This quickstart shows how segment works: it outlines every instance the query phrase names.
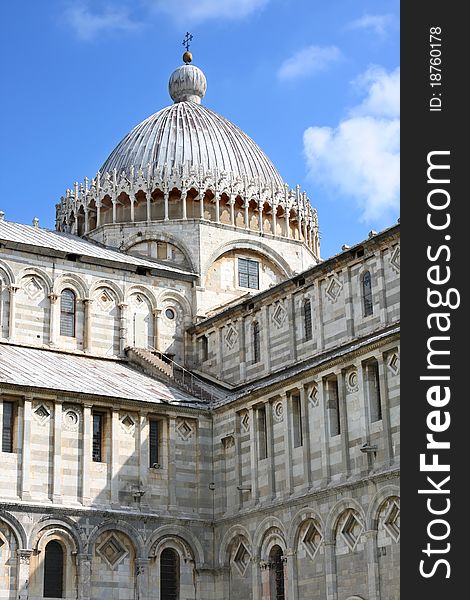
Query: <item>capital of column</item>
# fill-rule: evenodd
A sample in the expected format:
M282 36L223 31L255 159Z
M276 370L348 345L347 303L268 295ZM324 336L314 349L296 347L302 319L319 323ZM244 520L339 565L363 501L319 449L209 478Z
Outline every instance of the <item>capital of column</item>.
M55 303L58 299L58 295L56 293L52 292L48 294L48 296L51 303Z
M34 551L31 549L17 549L17 555L19 559L20 564L27 565L31 564L30 563L30 559Z
M19 286L15 284L11 284L8 289L9 289L10 292L14 294L19 288Z

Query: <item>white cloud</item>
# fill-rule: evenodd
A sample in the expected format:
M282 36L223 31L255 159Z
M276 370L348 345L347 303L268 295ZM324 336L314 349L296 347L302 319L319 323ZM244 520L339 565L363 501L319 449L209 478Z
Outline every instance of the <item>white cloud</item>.
M337 61L341 58L341 52L337 47L333 46L322 47L313 45L300 50L282 63L278 71L278 77L282 80L290 80L310 75L325 69L331 64Z
M391 27L395 25L395 20L394 16L389 14L381 15L369 15L367 14L362 17L349 23L348 28L351 29L370 29L376 34L382 37L386 35Z
M146 0L146 4L150 7L159 12L165 13L179 23L200 22L216 18L227 19L241 19L266 6L270 0L180 0L176 1L168 0Z
M341 196L353 199L361 211L361 220L368 223L387 224L392 215L396 215L399 204L399 151L400 127L398 113L399 68L389 73L378 67L372 67L357 80L367 87L367 94L362 103L351 110L348 117L340 122L336 127L309 127L304 133L304 151L309 175L316 183Z
M109 5L104 8L102 12L92 12L86 2L75 2L68 5L65 11L64 16L65 22L72 28L79 39L84 40L90 40L96 37L97 35L107 31L131 31L139 28L141 24L131 18L128 10L124 7L113 7Z

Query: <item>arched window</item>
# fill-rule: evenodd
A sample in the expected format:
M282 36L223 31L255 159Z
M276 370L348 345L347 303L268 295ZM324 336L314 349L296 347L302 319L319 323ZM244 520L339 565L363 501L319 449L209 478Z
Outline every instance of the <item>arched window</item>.
M285 600L284 577L284 567L282 557L282 550L279 545L275 545L270 551L269 560L271 569L270 572L271 573L270 592L271 600Z
M179 554L173 549L167 548L162 551L160 558L160 600L179 600Z
M63 598L64 555L62 545L57 541L53 540L48 543L45 548L44 571L44 577L43 598Z
M260 334L260 327L258 322L253 323L253 359L254 363L260 362L261 355Z
M76 333L76 297L74 292L68 288L62 291L60 299L60 336L75 337Z
M368 316L373 314L373 308L372 289L371 276L369 271L366 271L363 276L362 282L362 286L364 309L364 316Z
M304 331L305 336L305 340L307 341L312 339L312 319L311 302L309 299L304 302L303 307Z

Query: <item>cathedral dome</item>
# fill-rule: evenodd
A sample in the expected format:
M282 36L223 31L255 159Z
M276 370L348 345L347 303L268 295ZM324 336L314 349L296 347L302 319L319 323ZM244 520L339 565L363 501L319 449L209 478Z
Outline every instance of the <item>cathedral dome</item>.
M233 176L258 180L262 184L271 184L275 187L283 186L283 180L270 160L254 141L239 128L228 120L200 104L206 89L206 79L203 72L193 65L185 64L176 69L170 78L169 85L170 94L175 103L150 116L134 128L117 146L100 169L101 173L116 171L129 173L132 167L136 170L150 168L150 174L187 167L208 172L227 172Z

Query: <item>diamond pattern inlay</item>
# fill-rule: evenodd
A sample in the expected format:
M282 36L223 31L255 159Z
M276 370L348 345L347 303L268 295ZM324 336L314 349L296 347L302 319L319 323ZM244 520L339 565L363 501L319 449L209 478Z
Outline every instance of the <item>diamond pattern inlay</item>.
M356 516L352 509L348 514L341 529L341 536L351 551L354 550L360 538L363 531L363 525Z
M248 566L250 562L250 554L244 544L241 541L233 559L233 563L241 575L244 576L246 572Z
M312 521L308 526L302 539L302 544L310 558L313 560L320 546L322 539L322 535L319 528L316 523Z
M109 565L112 569L116 568L119 563L124 559L127 554L127 550L114 534L113 534L98 547L97 552Z
M335 274L330 280L328 285L326 289L326 295L332 302L336 302L341 292L343 285Z
M385 516L384 523L384 527L389 534L395 542L398 542L400 537L400 508L397 502L393 500L390 505Z

